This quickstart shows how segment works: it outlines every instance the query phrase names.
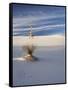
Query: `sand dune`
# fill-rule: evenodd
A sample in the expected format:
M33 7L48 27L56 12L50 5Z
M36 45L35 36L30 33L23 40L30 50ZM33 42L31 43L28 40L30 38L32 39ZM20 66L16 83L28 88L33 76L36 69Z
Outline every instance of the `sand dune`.
M24 36L14 36L13 39L13 86L17 86L21 85L19 86L29 85L44 84L50 84L55 83L53 84L57 83L55 84L60 83L65 83L65 41L64 36L57 35L54 35L50 36L36 36L31 39L28 38L30 37ZM27 55L26 51L24 51L24 49L20 46L27 45L28 45L31 44L38 46L35 50L33 54L34 56L38 58L38 60L34 62L29 61L29 62L26 60L25 60L24 56ZM39 47L40 46L42 47Z
M64 45L65 41L65 40L64 36L60 35L52 35L50 36L35 36L31 38L33 39L29 39L29 37L27 36L14 36L13 39L13 46L21 46L31 44L38 46L53 46Z
M38 56L38 61L33 62L29 61L29 62L25 60L24 61L24 57L23 59L21 55L21 58L18 54L17 57L12 58L16 60L13 60L13 86L17 86L21 85L21 86L25 85L29 85L44 84L50 84L55 83L53 84L57 83L55 84L60 83L65 83L65 56L64 47L62 48L58 47L55 49L54 47L50 48L49 48L41 47L43 48L39 48L39 50L36 50L35 55L37 58ZM21 53L20 50L19 51L18 49L19 54ZM17 50L15 51L16 53L17 51Z

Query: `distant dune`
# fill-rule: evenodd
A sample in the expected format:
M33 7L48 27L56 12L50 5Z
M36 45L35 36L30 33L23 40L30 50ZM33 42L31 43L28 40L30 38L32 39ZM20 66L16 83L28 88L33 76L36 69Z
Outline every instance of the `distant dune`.
M36 46L63 46L65 41L65 40L64 36L60 35L53 35L49 36L33 36L32 39L28 39L30 38L27 36L14 36L13 39L13 46L21 46L25 45L32 44Z

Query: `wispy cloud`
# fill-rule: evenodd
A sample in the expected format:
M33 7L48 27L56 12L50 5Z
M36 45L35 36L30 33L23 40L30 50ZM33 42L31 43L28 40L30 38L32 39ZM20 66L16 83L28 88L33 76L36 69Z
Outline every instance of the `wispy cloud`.
M32 15L25 17L21 17L13 18L13 27L14 27L18 26L16 27L21 26L26 26L27 24L27 26L31 24L34 25L35 23L35 22L43 20L47 20L51 19L60 18L64 17L64 15L51 15L53 16L48 15L50 16L46 15L40 14L42 15L37 16L39 15L35 16L30 16ZM47 23L46 21L45 23Z
M59 28L60 29L62 29L62 33L65 27L65 13L60 13L59 11L56 15L55 9L54 12L53 10L51 14L51 11L48 13L40 11L36 12L34 11L36 10L32 11L32 8L30 14L27 13L27 14L23 16L22 14L21 16L21 11L19 15L15 17L14 15L13 18L13 35L26 35L24 34L30 30L30 25L32 25L32 32L36 32L34 33L41 31L45 31L55 29L54 31L54 33L56 29L58 33ZM22 13L26 12L27 11L23 11ZM57 8L56 11L58 10Z

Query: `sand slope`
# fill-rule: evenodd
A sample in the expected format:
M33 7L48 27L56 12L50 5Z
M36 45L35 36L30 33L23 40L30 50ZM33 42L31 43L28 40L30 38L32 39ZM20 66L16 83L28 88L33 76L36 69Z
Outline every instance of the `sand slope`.
M54 48L56 47L49 48L41 47L43 48L38 48L40 49L36 50L34 55L37 57L38 57L38 61L33 62L24 60L25 61L21 60L20 60L19 56L17 60L17 57L16 60L13 60L13 85L16 86L30 85L41 84L46 84L65 83L65 56L64 47L58 47Z

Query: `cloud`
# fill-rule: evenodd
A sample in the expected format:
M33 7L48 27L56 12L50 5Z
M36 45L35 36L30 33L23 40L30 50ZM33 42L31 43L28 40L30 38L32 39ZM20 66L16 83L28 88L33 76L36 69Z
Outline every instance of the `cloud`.
M16 27L20 26L24 26L32 24L32 25L36 23L35 22L43 20L47 20L52 19L64 17L64 15L54 15L50 16L52 15L48 15L44 14L46 15L42 14L41 15L37 15L33 16L29 15L31 16L27 16L21 17L13 18L13 27L14 27L18 26Z
M32 28L32 32L39 32L39 31L43 31L44 30L44 31L52 30L53 31L52 29L57 29L57 32L60 28L65 28L65 24L60 24L60 25L59 24L55 24L55 25L41 26L41 27ZM20 28L20 29L17 30L18 29L14 30L15 33L14 33L14 35L19 35L19 33L23 32L23 35L25 35L25 32L29 31L30 30L30 28L27 28L27 29L25 28L25 29ZM55 30L54 30L55 33ZM57 28L58 28L58 29ZM19 30L19 31L18 30ZM16 31L16 32L15 31ZM50 31L51 32L51 31Z
M24 36L25 34L25 33L29 31L30 29L30 25L32 25L32 32L37 32L45 30L50 30L59 28L58 29L62 28L63 30L65 26L64 21L62 23L62 20L64 20L64 16L65 18L64 14L60 15L62 14L59 14L55 15L57 14L52 15L48 15L44 13L40 13L38 16L37 14L33 15L22 16L20 17L21 16L15 17L13 17L13 35L23 35L20 33L22 32ZM62 19L61 22L60 23L60 19Z

